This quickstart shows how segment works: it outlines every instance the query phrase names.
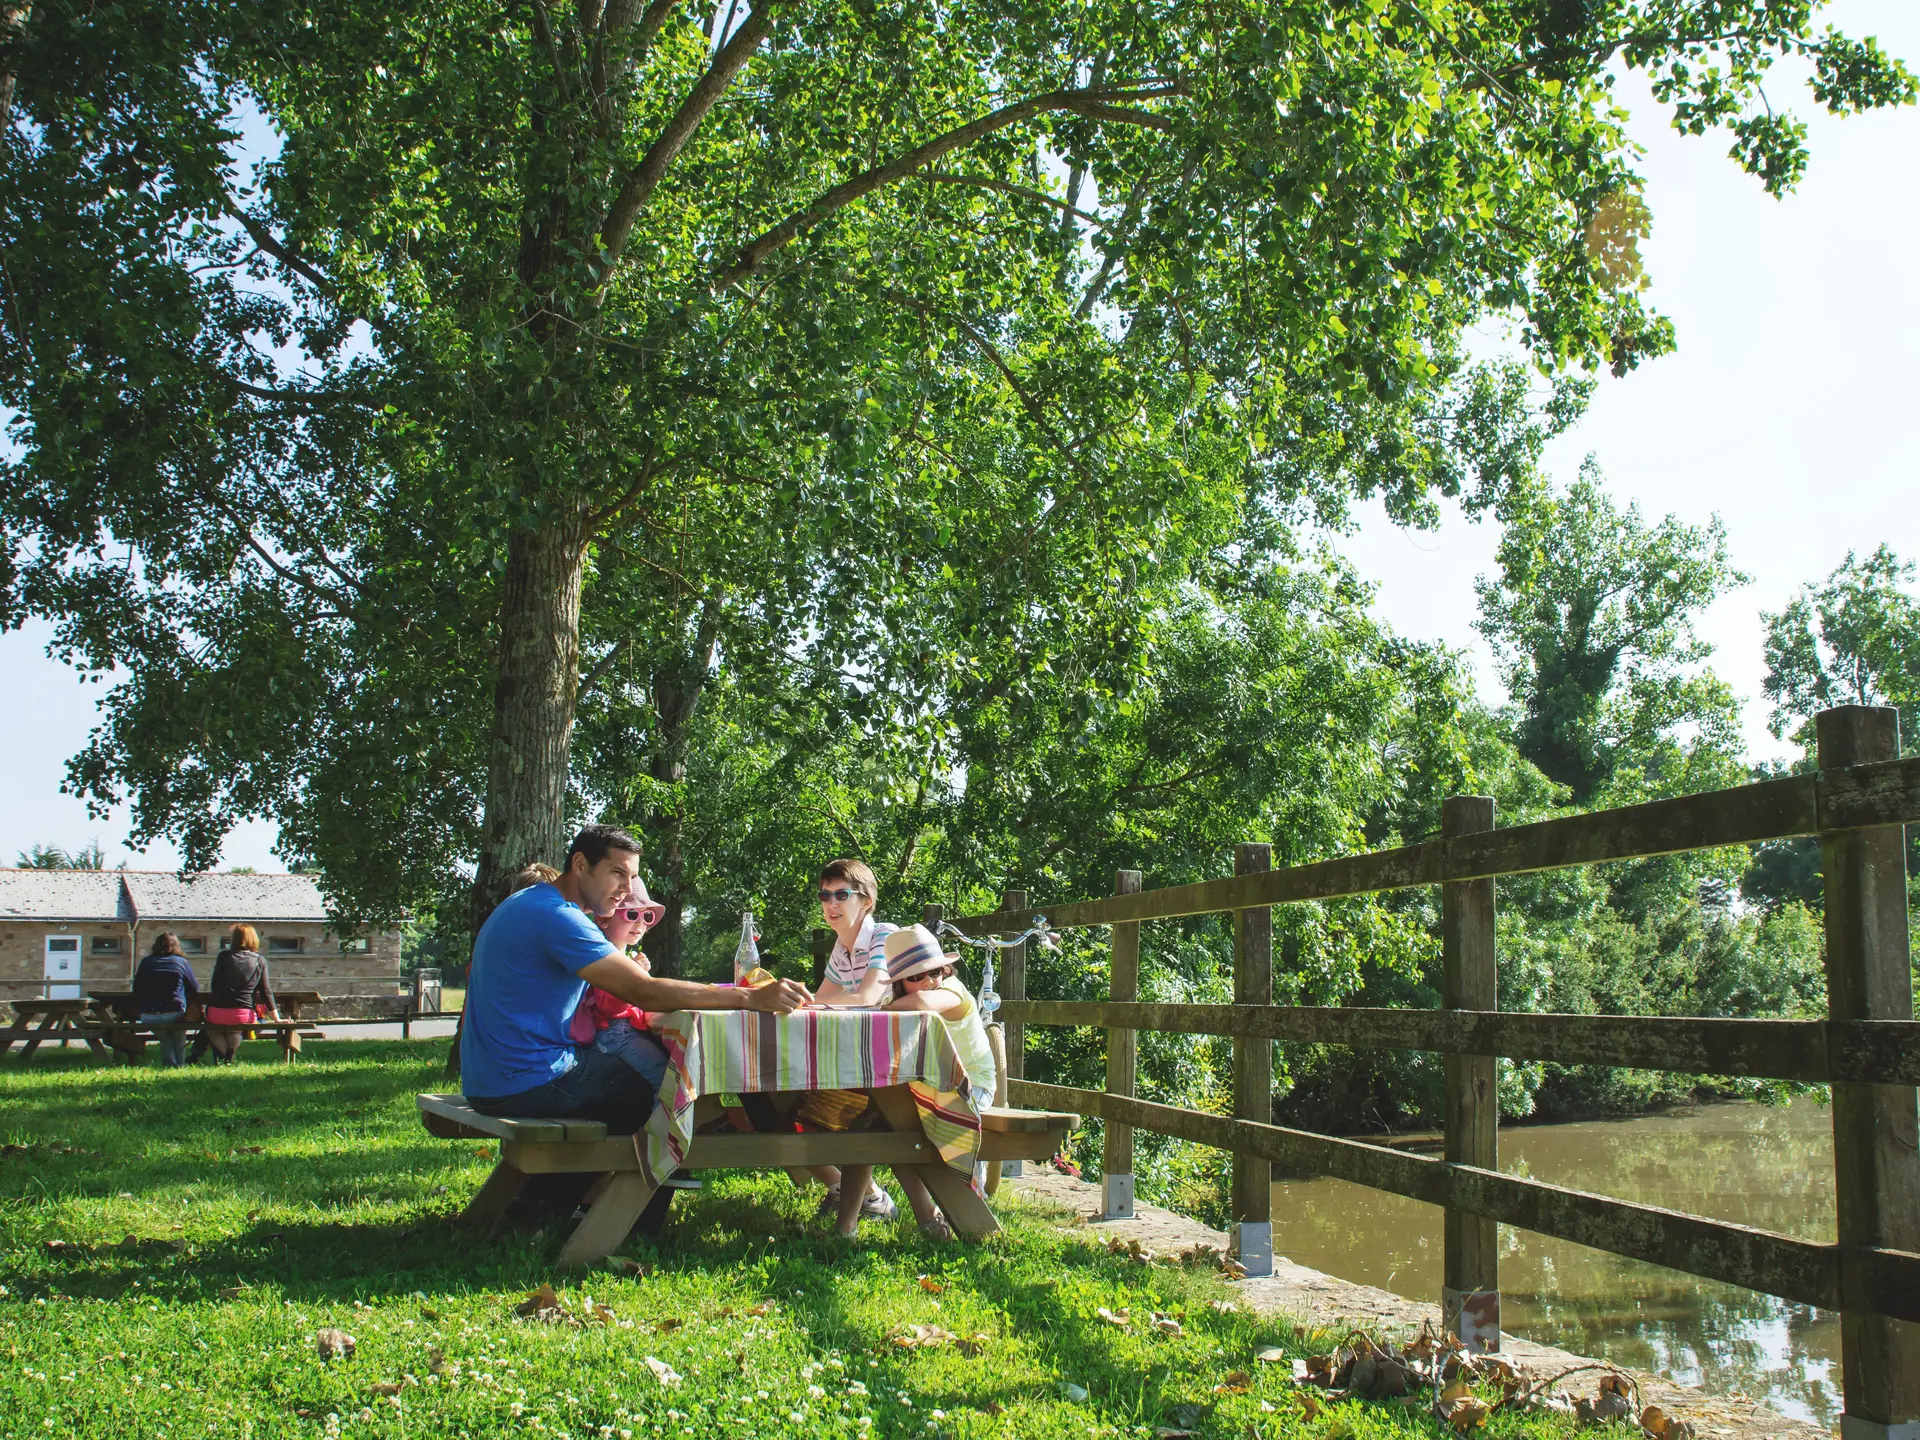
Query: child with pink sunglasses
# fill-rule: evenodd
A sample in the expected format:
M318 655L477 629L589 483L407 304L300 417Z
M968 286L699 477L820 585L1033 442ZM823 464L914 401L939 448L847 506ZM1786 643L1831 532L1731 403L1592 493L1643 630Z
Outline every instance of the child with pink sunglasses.
M664 1046L648 1032L646 1012L597 987L589 986L579 1003L569 1027L569 1038L577 1045L589 1045L626 1063L658 1091L663 1083L668 1057ZM624 952L664 915L664 907L650 900L643 883L635 880L635 892L617 904L610 916L593 917L611 944ZM635 951L632 958L650 975L650 964L643 952Z

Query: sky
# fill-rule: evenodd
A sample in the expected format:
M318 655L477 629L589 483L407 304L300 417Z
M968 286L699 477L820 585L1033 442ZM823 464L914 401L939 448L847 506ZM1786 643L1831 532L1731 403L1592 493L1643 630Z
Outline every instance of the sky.
M1714 667L1746 701L1746 730L1752 758L1785 757L1787 748L1767 734L1761 618L1845 559L1886 542L1905 557L1920 559L1920 266L1920 108L1838 119L1821 114L1803 88L1782 78L1768 97L1808 121L1812 164L1797 191L1776 201L1727 157L1724 137L1679 137L1630 76L1619 93L1632 108L1653 232L1643 243L1652 303L1676 323L1678 350L1621 379L1603 378L1586 418L1548 448L1547 470L1564 484L1592 453L1618 500L1636 502L1651 522L1670 512L1697 524L1718 513L1726 527L1735 563L1754 579L1704 614L1699 629L1715 648ZM48 628L33 624L0 640L0 865L36 842L73 848L98 840L110 864L171 869L178 853L163 841L136 855L126 848L127 814L91 819L78 799L58 793L67 758L85 742L100 691L44 655ZM1485 645L1474 631L1474 577L1492 571L1497 530L1450 514L1436 531L1403 532L1374 507L1359 510L1357 530L1336 543L1377 590L1377 611L1399 633L1466 651L1489 701L1501 698ZM1911 0L1836 0L1822 17L1920 67L1920 5ZM275 828L248 823L228 838L222 864L284 869L271 853Z
M1653 232L1642 244L1652 304L1676 323L1678 349L1618 380L1604 376L1585 419L1551 444L1544 461L1556 483L1570 482L1591 453L1617 501L1636 503L1651 522L1670 512L1695 525L1717 513L1726 525L1733 561L1753 582L1713 604L1698 626L1716 651L1712 665L1743 700L1750 758L1788 758L1791 749L1766 731L1762 618L1856 552L1888 543L1906 559L1920 556L1920 108L1842 118L1826 116L1799 84L1769 86L1769 99L1808 121L1811 165L1795 193L1776 201L1726 156L1725 138L1676 135L1632 76L1619 91L1633 112ZM1377 587L1376 610L1399 633L1468 651L1488 700L1503 698L1487 648L1475 632L1474 577L1493 571L1498 528L1451 515L1436 533L1400 530L1375 505L1361 512L1359 530L1337 545ZM1851 36L1876 35L1884 48L1920 69L1920 5L1911 0L1840 0L1821 15Z

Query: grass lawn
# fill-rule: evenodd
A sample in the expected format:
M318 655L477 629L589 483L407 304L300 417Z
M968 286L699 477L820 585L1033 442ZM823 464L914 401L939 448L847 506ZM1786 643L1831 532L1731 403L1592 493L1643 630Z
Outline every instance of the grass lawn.
M552 1267L559 1230L487 1241L454 1221L492 1162L489 1146L432 1139L417 1122L412 1095L439 1086L442 1043L331 1042L289 1068L268 1045L249 1046L232 1069L101 1068L59 1051L0 1064L0 1435L12 1437L531 1436L549 1440L645 1436L1053 1436L1362 1437L1443 1434L1437 1421L1398 1403L1345 1402L1305 1420L1285 1366L1254 1361L1262 1345L1303 1354L1327 1341L1216 1303L1229 1293L1217 1276L1118 1259L1017 1206L1002 1206L1009 1232L984 1246L926 1244L910 1226L868 1228L858 1246L835 1241L807 1223L813 1204L782 1176L723 1175L678 1203L663 1246L632 1240L622 1253L646 1273L563 1276ZM546 1282L584 1326L516 1318L515 1307ZM1497 1415L1485 1437L1572 1434L1558 1419ZM936 1326L963 1341L906 1350L892 1341L907 1325ZM314 1337L325 1326L351 1333L356 1353L324 1363ZM1178 1336L1150 1328L1154 1310L1177 1318ZM1131 1313L1124 1328L1098 1318L1100 1308Z

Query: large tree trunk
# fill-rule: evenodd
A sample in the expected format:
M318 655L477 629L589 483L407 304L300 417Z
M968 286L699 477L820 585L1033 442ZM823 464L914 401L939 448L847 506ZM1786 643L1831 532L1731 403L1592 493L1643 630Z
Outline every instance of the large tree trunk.
M475 932L499 902L513 873L533 860L559 865L567 838L564 827L571 738L578 687L579 628L585 547L583 519L577 518L516 532L511 539L501 598L494 717L481 848L472 897Z

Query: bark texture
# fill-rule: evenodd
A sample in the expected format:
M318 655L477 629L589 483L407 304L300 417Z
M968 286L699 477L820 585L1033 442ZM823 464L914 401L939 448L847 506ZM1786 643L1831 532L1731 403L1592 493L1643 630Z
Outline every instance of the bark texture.
M473 893L473 924L475 932L502 898L512 873L533 860L558 864L565 845L565 810L578 678L579 627L584 558L584 517L578 515L513 534L500 603L494 729L490 751L482 842Z
M681 664L655 671L651 692L659 737L648 764L651 779L676 786L685 779L690 729L711 670L717 644L721 614L720 602L710 598L703 606L689 656ZM676 804L655 812L648 820L649 868L658 883L654 899L664 906L662 921L647 934L643 947L657 975L682 977L685 963L684 911L690 894L685 880L684 811Z

